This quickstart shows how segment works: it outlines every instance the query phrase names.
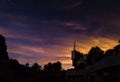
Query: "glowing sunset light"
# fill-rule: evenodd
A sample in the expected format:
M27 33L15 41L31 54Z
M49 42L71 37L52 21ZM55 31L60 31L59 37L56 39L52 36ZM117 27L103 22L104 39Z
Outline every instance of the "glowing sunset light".
M73 49L73 44L75 40L76 42L76 49L82 53L87 54L91 48L92 47L97 46L101 48L101 49L105 51L110 48L112 48L116 45L118 44L118 40L120 39L120 12L117 12L120 10L120 6L118 2L113 1L97 0L99 1L91 0L68 0L70 1L62 0L9 0L1 0L0 7L0 35L1 33L4 37L5 36L9 55L11 59L12 58L18 59L20 63L24 64L28 62L31 64L35 62L37 62L41 65L43 66L49 62L53 62L60 61L65 69L68 69L72 67L71 58L71 52Z

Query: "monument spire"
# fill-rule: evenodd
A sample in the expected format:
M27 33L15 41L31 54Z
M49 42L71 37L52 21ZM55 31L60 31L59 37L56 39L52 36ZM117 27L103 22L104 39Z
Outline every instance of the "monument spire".
M74 40L74 45L73 50L75 50L76 46L76 42Z

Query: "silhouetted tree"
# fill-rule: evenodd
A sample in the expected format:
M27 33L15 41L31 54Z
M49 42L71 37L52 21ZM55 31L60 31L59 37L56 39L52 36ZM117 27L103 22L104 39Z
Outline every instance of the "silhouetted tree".
M52 70L52 63L49 62L48 64L44 65L44 71L47 72L51 72Z
M61 62L57 61L59 62L53 63L53 70L56 71L61 71L62 70L62 66Z
M5 39L1 34L0 36L0 65L6 64L7 63L9 59L7 51L7 47L6 44Z
M5 36L0 35L0 81L7 81L9 77L8 78L9 74L8 75L9 71L9 67L8 65L9 57L8 56L6 42L4 41L6 41L4 37Z
M41 69L42 71L42 67L37 63L34 63L31 68L34 70L40 71Z
M108 49L105 53L105 56L114 55L115 53L116 52L112 49Z
M58 62L52 63L49 62L48 64L44 65L44 71L51 72L61 71L62 70L62 66L61 62L57 61Z
M87 58L87 63L90 64L94 63L99 60L103 57L104 51L98 47L96 46L97 47L92 47L89 52Z
M120 44L118 44L118 45L114 47L114 50L115 54L116 54L120 53Z
M46 81L45 79L46 82L48 81L59 82L63 82L65 80L64 76L65 78L65 73L62 69L62 63L58 61L54 63L50 63L50 61L48 64L44 65L44 73Z
M28 67L29 69L29 65L28 61L25 65L25 67Z
M10 58L12 59L9 59L7 51L7 47L6 44L5 39L1 34L0 37L0 82L35 82L35 81L37 82L38 79L39 81L40 82L40 78L42 77L41 73L40 69L41 71L41 66L37 65L39 64L34 64L32 67L33 69L30 68L28 63L27 62L26 66L19 63L18 60L14 59Z

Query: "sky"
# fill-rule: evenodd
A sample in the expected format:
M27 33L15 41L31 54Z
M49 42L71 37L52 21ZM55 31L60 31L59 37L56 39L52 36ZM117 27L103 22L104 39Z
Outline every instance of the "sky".
M22 64L28 63L32 64L36 62L43 66L49 62L53 62L60 61L62 64L62 68L67 69L72 68L71 52L73 48L74 41L76 41L76 50L80 51L82 53L87 54L89 51L91 47L97 46L104 50L105 51L108 49L112 48L116 45L117 45L120 38L120 1L118 0L0 0L0 34L2 34L6 39L7 46L9 55L10 58L14 58L16 59Z

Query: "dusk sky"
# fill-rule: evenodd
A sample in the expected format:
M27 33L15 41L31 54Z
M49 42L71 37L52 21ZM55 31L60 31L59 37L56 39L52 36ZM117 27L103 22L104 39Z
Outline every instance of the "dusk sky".
M1 33L4 37L5 36L8 49L9 57L17 59L21 64L24 64L28 62L32 64L36 62L40 64L42 66L48 63L49 62L54 62L59 61L63 64L62 68L68 69L72 67L71 60L71 51L73 48L73 44L75 40L76 42L76 49L82 53L87 54L91 47L96 46L98 46L105 51L106 50L113 47L118 44L118 40L120 39L120 1L118 0L0 0L0 35Z

